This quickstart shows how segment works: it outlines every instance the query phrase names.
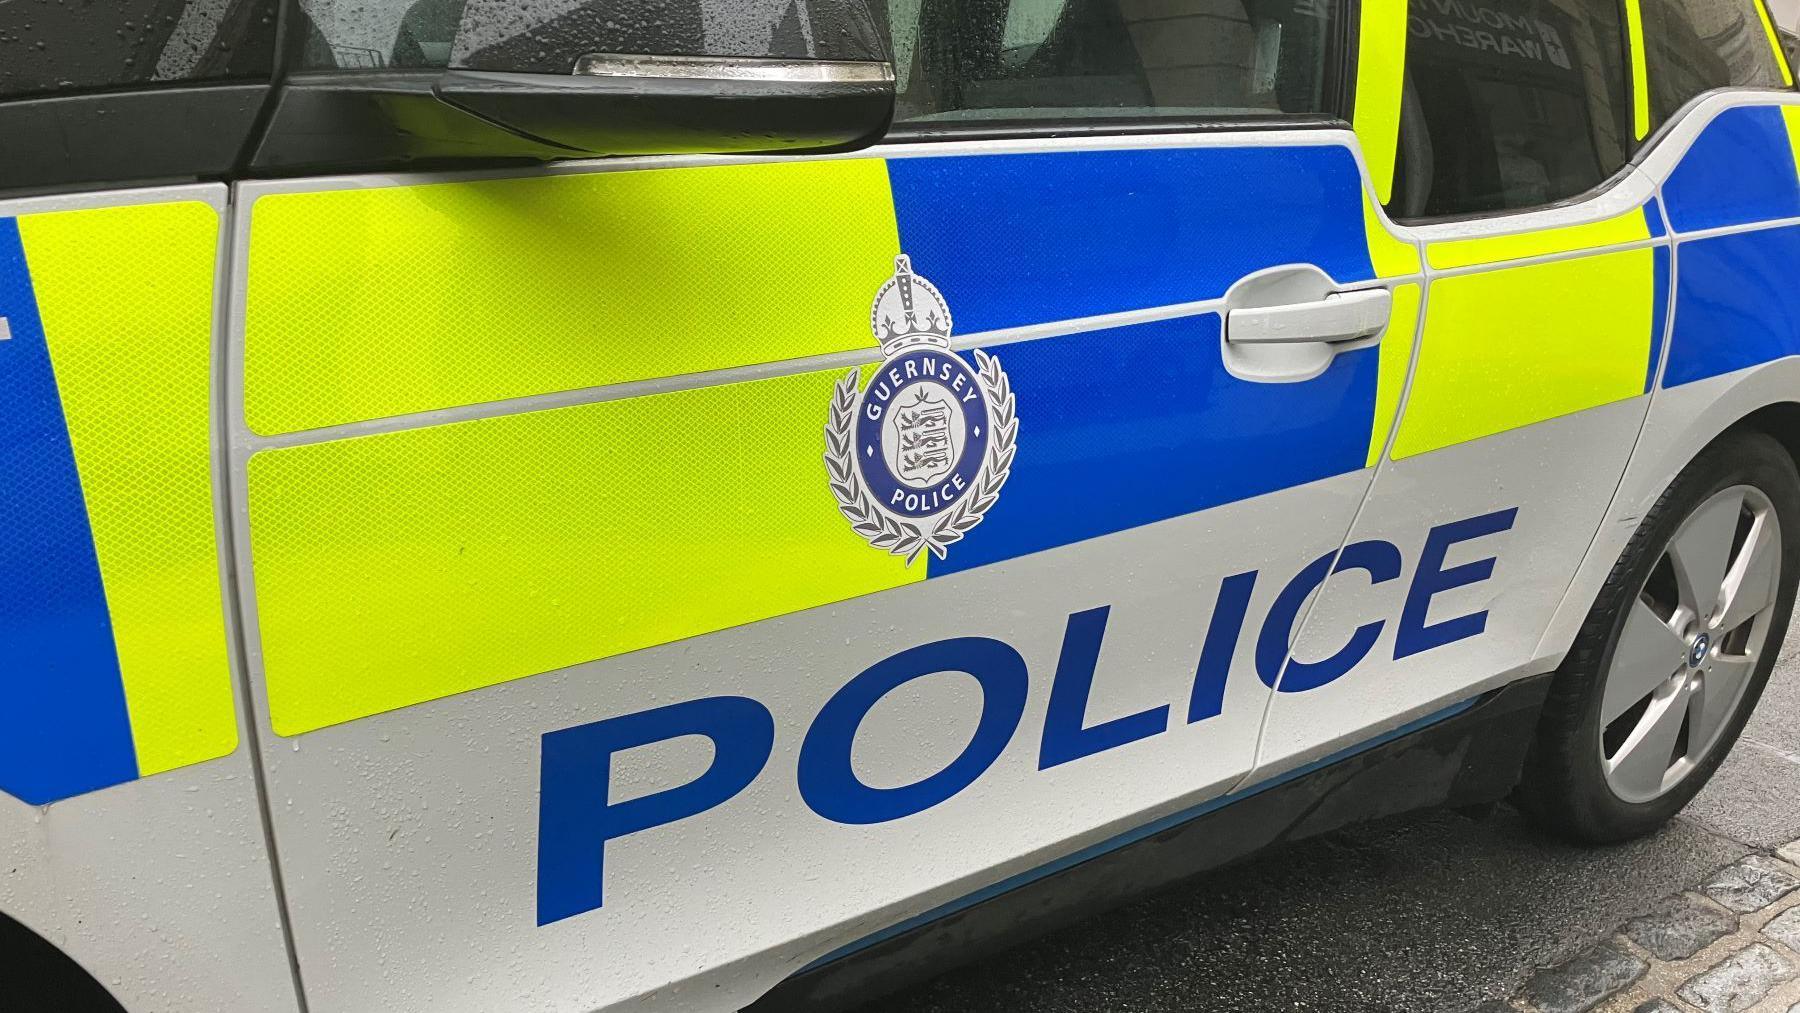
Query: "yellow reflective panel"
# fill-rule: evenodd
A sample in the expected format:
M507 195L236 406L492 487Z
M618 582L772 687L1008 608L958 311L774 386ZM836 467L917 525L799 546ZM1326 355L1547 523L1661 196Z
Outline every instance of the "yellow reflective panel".
M1765 0L1750 0L1757 12L1766 38L1773 51L1776 64L1778 65L1784 84L1790 87L1794 85L1794 79L1778 34L1772 20Z
M266 435L446 407L840 351L866 345L867 333L843 322L867 319L869 297L890 273L899 242L884 162L878 160L831 160L562 175L263 196L252 207L245 324L245 413L251 429Z
M1648 135L1650 122L1647 59L1642 17L1641 0L1625 0L1628 40L1631 65L1631 86L1633 107L1633 131L1635 139L1642 140Z
M1790 144L1795 153L1796 163L1797 179L1800 179L1800 106L1790 105L1783 105L1781 109Z
M1362 0L1353 122L1378 200L1385 205L1391 198L1395 172L1407 34L1407 0Z
M229 754L236 747L237 729L224 627L211 480L210 378L213 298L219 226L216 211L202 202L179 202L28 215L19 224L84 494L115 640L140 774L148 775Z
M1399 459L1635 396L1642 392L1650 347L1653 293L1653 249L1645 248L1438 279L1431 284L1413 383L1392 455Z
M1375 206L1365 193L1363 203L1365 232L1369 248L1371 261L1377 275L1383 278L1417 274L1421 269L1417 243L1396 236L1388 230Z
M1395 419L1404 387L1417 329L1421 290L1419 284L1407 284L1394 287L1392 310L1388 326L1378 348L1379 355L1376 396L1371 435L1367 458L1367 466L1374 466L1380 460Z
M1446 269L1514 260L1561 253L1598 249L1651 238L1642 207L1635 207L1623 214L1591 223L1510 234L1431 243L1425 249L1432 268Z
M831 370L260 452L249 461L249 505L255 584L271 716L276 732L289 735L534 674L842 600L924 579L926 569L870 547L850 529L825 482L823 427L839 372Z

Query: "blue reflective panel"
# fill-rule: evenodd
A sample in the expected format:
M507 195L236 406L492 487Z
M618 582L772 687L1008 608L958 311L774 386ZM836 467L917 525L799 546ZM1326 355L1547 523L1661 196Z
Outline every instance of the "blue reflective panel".
M1708 124L1683 157L1662 190L1672 228L1681 232L1800 216L1800 178L1796 174L1795 157L1779 107L1761 106L1728 109Z
M902 248L949 300L958 335L1219 298L1243 276L1280 265L1312 264L1342 283L1373 277L1363 219L1361 176L1350 151L1339 144L1317 146L1160 148L891 159L889 169ZM1301 383L1255 383L1235 379L1222 366L1219 316L1203 315L993 347L1016 393L1020 448L1007 487L983 522L929 572L946 574L1364 468L1377 375L1374 349L1342 354L1323 376Z
M1348 149L1334 146L1260 148L1172 148L889 160L889 169L901 244L918 271L939 286L953 310L958 334L1216 298L1245 274L1282 264L1313 263L1341 283L1373 276L1362 217L1360 175Z
M15 219L0 219L0 316L6 317L11 338L0 342L0 607L0 790L29 803L41 804L136 778L137 770L120 673L86 509Z
M1216 313L994 347L1016 395L1020 450L1006 487L982 523L929 571L934 577L1362 469L1369 444L1378 359L1374 347L1340 354L1322 376L1300 383L1256 383L1233 378L1223 366Z
M1800 353L1800 286L1795 279L1800 267L1800 225L1714 237L1682 244L1678 250L1677 299L1664 387L1671 387Z

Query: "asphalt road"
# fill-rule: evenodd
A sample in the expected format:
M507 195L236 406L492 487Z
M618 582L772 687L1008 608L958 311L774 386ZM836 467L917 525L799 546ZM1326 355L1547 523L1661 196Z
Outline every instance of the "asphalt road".
M1610 934L1618 924L1755 848L1771 848L1800 838L1800 634L1791 635L1757 714L1711 784L1670 827L1648 839L1617 847L1583 850L1545 839L1504 806L1481 819L1436 812L1365 824L1275 851L1017 948L998 959L957 971L865 1008L864 1013L1153 1013L1394 1010L1457 1013L1510 994L1538 967L1557 964Z

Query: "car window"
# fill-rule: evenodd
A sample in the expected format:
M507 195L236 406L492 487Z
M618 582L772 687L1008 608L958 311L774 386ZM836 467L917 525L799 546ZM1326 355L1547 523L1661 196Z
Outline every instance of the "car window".
M1405 218L1471 215L1534 207L1570 198L1599 184L1623 167L1630 153L1630 115L1621 11L1613 0L1412 0L1409 10L1406 94L1402 112L1397 177L1390 215Z
M890 38L900 90L899 122L1106 118L1145 116L1169 118L1328 113L1337 0L875 0L870 9Z
M18 0L0 6L0 98L99 91L162 83L187 83L267 78L271 62L276 0L109 0L103 3L46 3Z
M853 60L885 43L894 56L901 89L899 119L1004 119L1148 114L1168 116L1316 113L1326 111L1332 37L1339 0L408 0L301 0L300 70L455 67L567 74L580 56L593 52Z
M1642 0L1652 126L1661 124L1691 98L1711 89L1729 87L1780 87L1783 82L1776 56L1752 0Z
M444 68L570 74L579 58L590 53L617 53L797 59L861 59L879 45L864 0L299 0L303 16L300 69Z

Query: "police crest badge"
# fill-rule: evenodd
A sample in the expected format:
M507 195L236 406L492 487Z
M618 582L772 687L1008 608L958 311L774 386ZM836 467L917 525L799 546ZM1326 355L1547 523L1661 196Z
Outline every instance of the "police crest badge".
M951 313L941 293L926 279L913 273L908 256L897 256L894 275L877 291L870 323L884 355L865 388L858 389L860 369L851 369L837 384L825 430L828 482L852 528L873 546L904 557L908 565L924 550L944 559L947 548L980 523L1009 476L1016 447L1017 423L1009 381L997 358L975 349L976 370L950 349Z

